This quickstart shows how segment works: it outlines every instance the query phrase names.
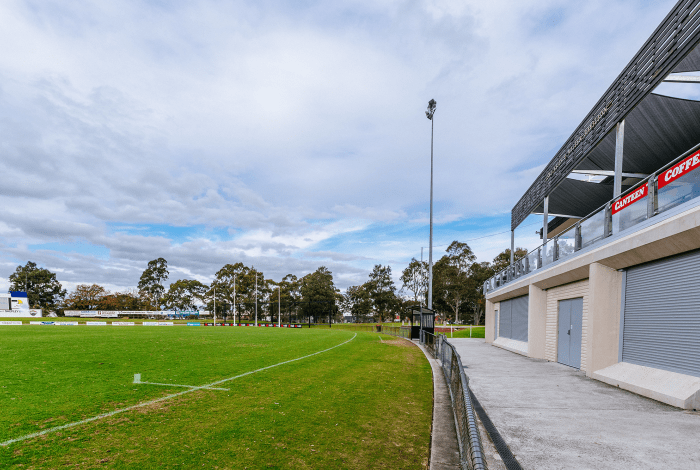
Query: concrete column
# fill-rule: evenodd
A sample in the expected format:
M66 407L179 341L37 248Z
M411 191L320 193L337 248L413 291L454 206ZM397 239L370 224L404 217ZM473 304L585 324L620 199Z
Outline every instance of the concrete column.
M485 304L485 342L491 343L495 340L494 336L495 316L495 304L486 299Z
M621 300L622 290L622 273L598 263L592 263L589 268L589 298L586 342L587 360L586 368L588 377L594 372L614 364L618 363Z
M546 329L547 292L530 283L529 288L528 313L528 356L534 358L545 359Z

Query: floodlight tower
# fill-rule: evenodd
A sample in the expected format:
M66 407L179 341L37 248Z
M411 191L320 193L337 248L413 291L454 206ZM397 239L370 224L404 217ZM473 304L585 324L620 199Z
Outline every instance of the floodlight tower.
M428 104L428 108L425 113L427 118L431 121L431 161L430 184L430 225L429 248L429 277L428 300L428 308L432 309L433 274L432 250L433 242L433 148L434 126L434 114L436 110L436 101L432 98Z

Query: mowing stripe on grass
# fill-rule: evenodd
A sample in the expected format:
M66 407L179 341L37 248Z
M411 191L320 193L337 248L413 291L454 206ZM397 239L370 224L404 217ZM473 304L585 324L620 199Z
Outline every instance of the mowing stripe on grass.
M353 340L357 336L357 332L353 337L346 341L330 348L323 350L301 357L285 361L241 374L236 376L216 381L206 385L194 387L187 390L156 399L134 405L102 414L83 420L59 426L5 441L0 444L0 446L6 447L12 444L36 437L88 423L128 411L167 400L190 393L194 391L211 388L213 386L276 367L307 358L326 352L346 344Z

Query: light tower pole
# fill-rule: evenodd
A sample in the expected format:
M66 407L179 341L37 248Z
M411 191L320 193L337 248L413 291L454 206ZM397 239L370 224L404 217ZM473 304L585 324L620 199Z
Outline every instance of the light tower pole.
M428 308L432 310L433 279L433 266L432 257L433 235L433 148L434 126L434 119L433 119L436 108L436 100L431 99L428 104L428 108L426 112L426 116L431 122L431 160L430 183L430 225L429 248L429 276L428 299Z

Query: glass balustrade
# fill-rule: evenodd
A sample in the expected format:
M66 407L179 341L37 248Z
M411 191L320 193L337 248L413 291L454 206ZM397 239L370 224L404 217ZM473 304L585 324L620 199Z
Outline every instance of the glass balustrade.
M527 256L529 265L529 268L530 272L540 268L542 266L541 265L538 258L538 250L536 249L528 254Z
M664 172L659 175L659 186L663 186L658 189L658 212L660 213L668 210L696 197L700 196L700 169L696 169L679 177L670 183L663 185Z
M652 192L647 183L627 192L619 198L611 201L609 208L602 208L588 217L580 223L580 250L603 240L607 236L624 231L646 220L649 216L650 209L656 207L656 213L664 212L700 196L700 151L695 154L677 162L658 173L658 177L650 179L652 188L659 188ZM513 279L534 271L558 260L573 256L576 251L576 226L572 226L556 238L550 240L544 245L526 254L527 264L524 259L516 262L510 276L498 274L485 283L485 290L490 291L504 285ZM649 197L655 197L654 205L650 207ZM605 225L612 222L607 231ZM606 216L610 210L611 220Z
M605 209L601 209L601 210L581 223L581 247L584 248L604 238L605 236L605 232L604 227L606 219L605 214Z
M559 235L557 240L558 250L558 259L562 259L571 255L575 252L575 226L573 226L565 232Z

